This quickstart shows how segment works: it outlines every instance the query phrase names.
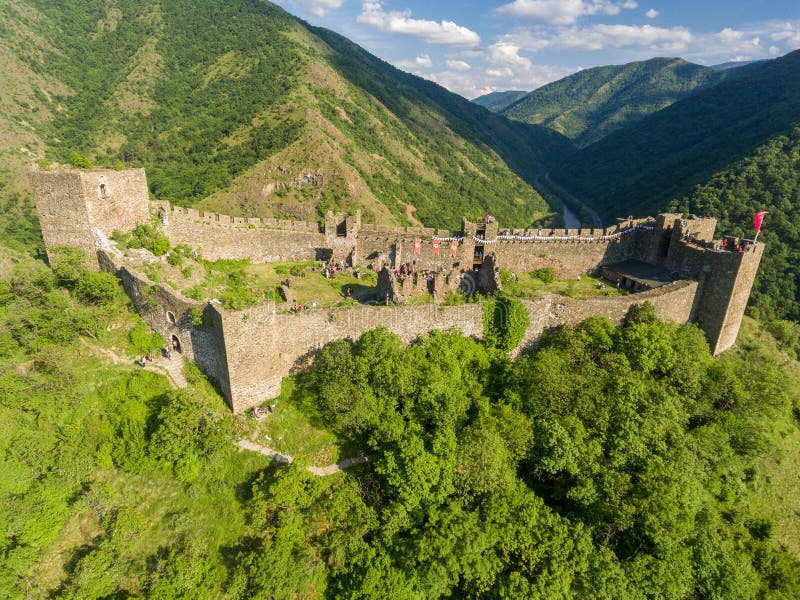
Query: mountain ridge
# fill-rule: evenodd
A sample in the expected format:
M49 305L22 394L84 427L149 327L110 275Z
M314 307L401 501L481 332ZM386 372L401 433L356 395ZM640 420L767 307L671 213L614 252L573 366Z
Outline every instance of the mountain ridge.
M52 45L33 68L55 81L49 91L32 90L4 117L7 123L31 122L31 114L48 116L32 124L33 140L15 132L0 151L16 157L6 180L21 188L24 165L45 155L62 163L83 155L98 165L146 166L153 194L161 199L244 215L317 219L327 210L363 210L366 219L385 224L408 224L409 205L426 225L451 227L465 215L475 217L491 211L508 224L528 225L546 217L549 208L531 185L549 157L571 151L571 143L547 130L511 123L441 88L399 71L334 33L310 26L268 2L212 0L197 8L187 0L88 2L78 5L54 5L43 0L10 0L0 16L17 23L17 13L27 14L33 34L24 37ZM27 56L22 41L11 41L7 50L16 57ZM29 154L18 152L23 143Z
M658 210L672 199L688 192L693 186L704 182L720 169L745 157L773 137L788 132L800 118L800 65L800 50L753 68L715 86L676 103L577 152L551 173L555 180L608 218L619 212Z
M713 86L731 76L735 71L721 71L688 62L681 58L658 57L643 61L585 69L539 88L507 105L499 113L514 120L545 125L569 137L580 147L585 147L609 134L700 90Z

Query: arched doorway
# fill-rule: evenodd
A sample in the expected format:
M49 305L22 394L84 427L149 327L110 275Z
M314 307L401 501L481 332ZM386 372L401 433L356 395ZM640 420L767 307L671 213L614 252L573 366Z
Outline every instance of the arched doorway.
M179 339L174 333L171 337L171 341L172 349L178 353L182 353L182 351L181 344Z

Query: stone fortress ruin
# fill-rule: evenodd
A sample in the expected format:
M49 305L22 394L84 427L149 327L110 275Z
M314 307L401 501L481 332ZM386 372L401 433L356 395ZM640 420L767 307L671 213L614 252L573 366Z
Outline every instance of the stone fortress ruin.
M383 326L408 342L429 331L458 328L467 336L483 337L483 311L480 302L449 306L439 303L448 290L461 286L480 291L494 291L499 285L498 266L521 273L551 267L561 279L597 272L635 294L577 299L549 292L523 302L531 321L517 352L534 345L547 329L576 324L589 316L601 315L621 324L632 305L650 301L660 318L682 323L697 322L717 355L734 344L764 248L762 243L715 240L716 219L670 214L622 222L606 229L503 229L490 218L479 224L463 220L460 232L408 227L382 227L361 223L360 215L328 214L323 225L296 221L232 217L150 201L144 169L47 171L32 169L29 173L48 255L56 246L74 246L84 250L92 267L117 274L143 320L217 383L233 412L240 412L279 395L282 378L306 367L316 351L335 339L356 338L371 328ZM250 259L253 263L342 260L350 266L380 270L375 305L358 305L291 313L269 302L239 311L227 310L216 300L191 300L165 283L155 283L126 260L109 239L115 231L126 232L156 217L173 247L184 243L206 259ZM418 305L403 302L416 290L430 290L436 302ZM409 264L430 274L426 278L396 275L396 271Z

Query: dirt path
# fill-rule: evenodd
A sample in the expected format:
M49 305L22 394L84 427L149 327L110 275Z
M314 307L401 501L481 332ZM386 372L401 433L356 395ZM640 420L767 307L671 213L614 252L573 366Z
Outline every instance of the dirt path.
M374 460L375 456L360 456L341 460L337 463L321 467L310 466L306 469L315 476L328 476L354 466L367 463ZM250 451L257 452L263 455L270 457L283 464L292 464L294 461L294 457L279 452L270 448L259 445L249 440L239 440L235 444L243 449Z
M414 214L417 210L417 208L411 204L406 204L406 216L409 221L413 226L418 227L423 227L423 223L416 218Z

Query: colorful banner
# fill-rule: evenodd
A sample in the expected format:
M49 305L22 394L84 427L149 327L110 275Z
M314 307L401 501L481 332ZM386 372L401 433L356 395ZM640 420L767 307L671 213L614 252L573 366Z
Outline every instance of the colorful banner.
M419 238L415 238L414 243L414 251L413 249L414 254L419 254L421 250L421 239Z
M458 247L458 241L454 240L452 242L451 240L450 251L450 255L452 256L456 256Z
M439 250L440 242L438 239L434 238L433 241L433 254L439 255Z

